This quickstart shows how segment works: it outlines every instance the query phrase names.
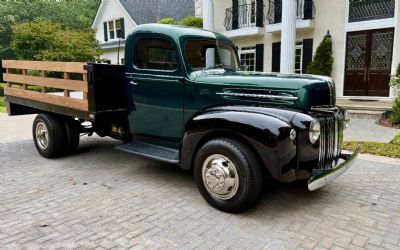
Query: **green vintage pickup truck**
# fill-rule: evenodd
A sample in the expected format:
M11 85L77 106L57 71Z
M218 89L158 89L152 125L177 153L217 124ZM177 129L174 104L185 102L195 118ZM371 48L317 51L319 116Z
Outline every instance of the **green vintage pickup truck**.
M208 203L219 210L235 213L249 209L257 200L265 183L272 180L288 183L307 179L310 191L320 188L346 171L357 157L357 152L350 155L342 153L343 131L347 125L346 112L335 104L335 85L330 78L306 75L248 72L241 71L236 47L230 39L219 34L204 30L175 26L150 24L137 26L129 35L126 43L125 65L88 64L14 61L3 61L6 101L9 115L16 115L38 113L33 125L33 138L38 152L45 157L52 158L73 153L77 150L80 135L84 133L112 137L123 141L116 149L161 161L178 165L184 169L193 171L198 189ZM49 77L50 72L64 72L63 79ZM40 76L32 76L28 73L34 69L42 72ZM65 89L60 93L49 93L49 88ZM28 86L38 86L42 88L40 92L32 90ZM82 74L81 78L69 77L74 74ZM14 88L19 83L22 88Z

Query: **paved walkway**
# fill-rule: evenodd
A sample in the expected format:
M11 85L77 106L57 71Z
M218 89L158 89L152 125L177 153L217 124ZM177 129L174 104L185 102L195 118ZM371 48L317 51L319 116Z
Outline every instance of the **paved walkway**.
M202 199L194 184L192 174L173 166L137 157L114 150L117 141L97 137L83 138L79 153L73 156L52 160L45 159L39 156L35 149L30 135L32 116L16 117L0 116L0 249L56 249L60 248L75 249L123 249L131 247L135 249L227 249L330 249L400 249L400 166L360 160L341 178L318 191L310 192L299 186L270 184L265 186L260 202L249 211L238 215L226 214L212 208Z
M381 142L385 143L389 142L393 139L395 135L400 134L400 129L389 128L378 125L375 122L377 121L374 119L366 119L352 118L350 121L350 125L348 129L344 132L344 141L364 141Z

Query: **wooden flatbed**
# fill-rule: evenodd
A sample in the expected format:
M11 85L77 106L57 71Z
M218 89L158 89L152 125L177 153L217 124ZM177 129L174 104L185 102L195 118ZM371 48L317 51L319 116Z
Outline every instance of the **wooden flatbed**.
M13 60L2 60L2 67L4 72L3 79L6 83L4 90L5 94L5 99L10 115L33 113L37 113L38 110L52 112L74 117L90 121L95 121L107 114L114 116L123 113L125 116L127 111L125 77L124 67L120 65L92 64L76 62L21 61Z

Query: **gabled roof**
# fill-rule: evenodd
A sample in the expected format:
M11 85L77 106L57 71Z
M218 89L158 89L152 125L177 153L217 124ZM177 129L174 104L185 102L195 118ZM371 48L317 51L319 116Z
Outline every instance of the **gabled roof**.
M154 23L161 19L166 18L173 18L177 21L180 21L184 18L188 16L195 16L195 0L119 0L122 5L137 25L141 24Z

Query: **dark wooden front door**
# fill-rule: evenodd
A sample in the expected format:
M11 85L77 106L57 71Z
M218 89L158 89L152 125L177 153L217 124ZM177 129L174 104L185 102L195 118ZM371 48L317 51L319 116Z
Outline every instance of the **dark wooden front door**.
M394 29L384 29L380 30L376 30L347 33L346 64L344 92L344 96L389 96L389 87L392 59L393 47Z

